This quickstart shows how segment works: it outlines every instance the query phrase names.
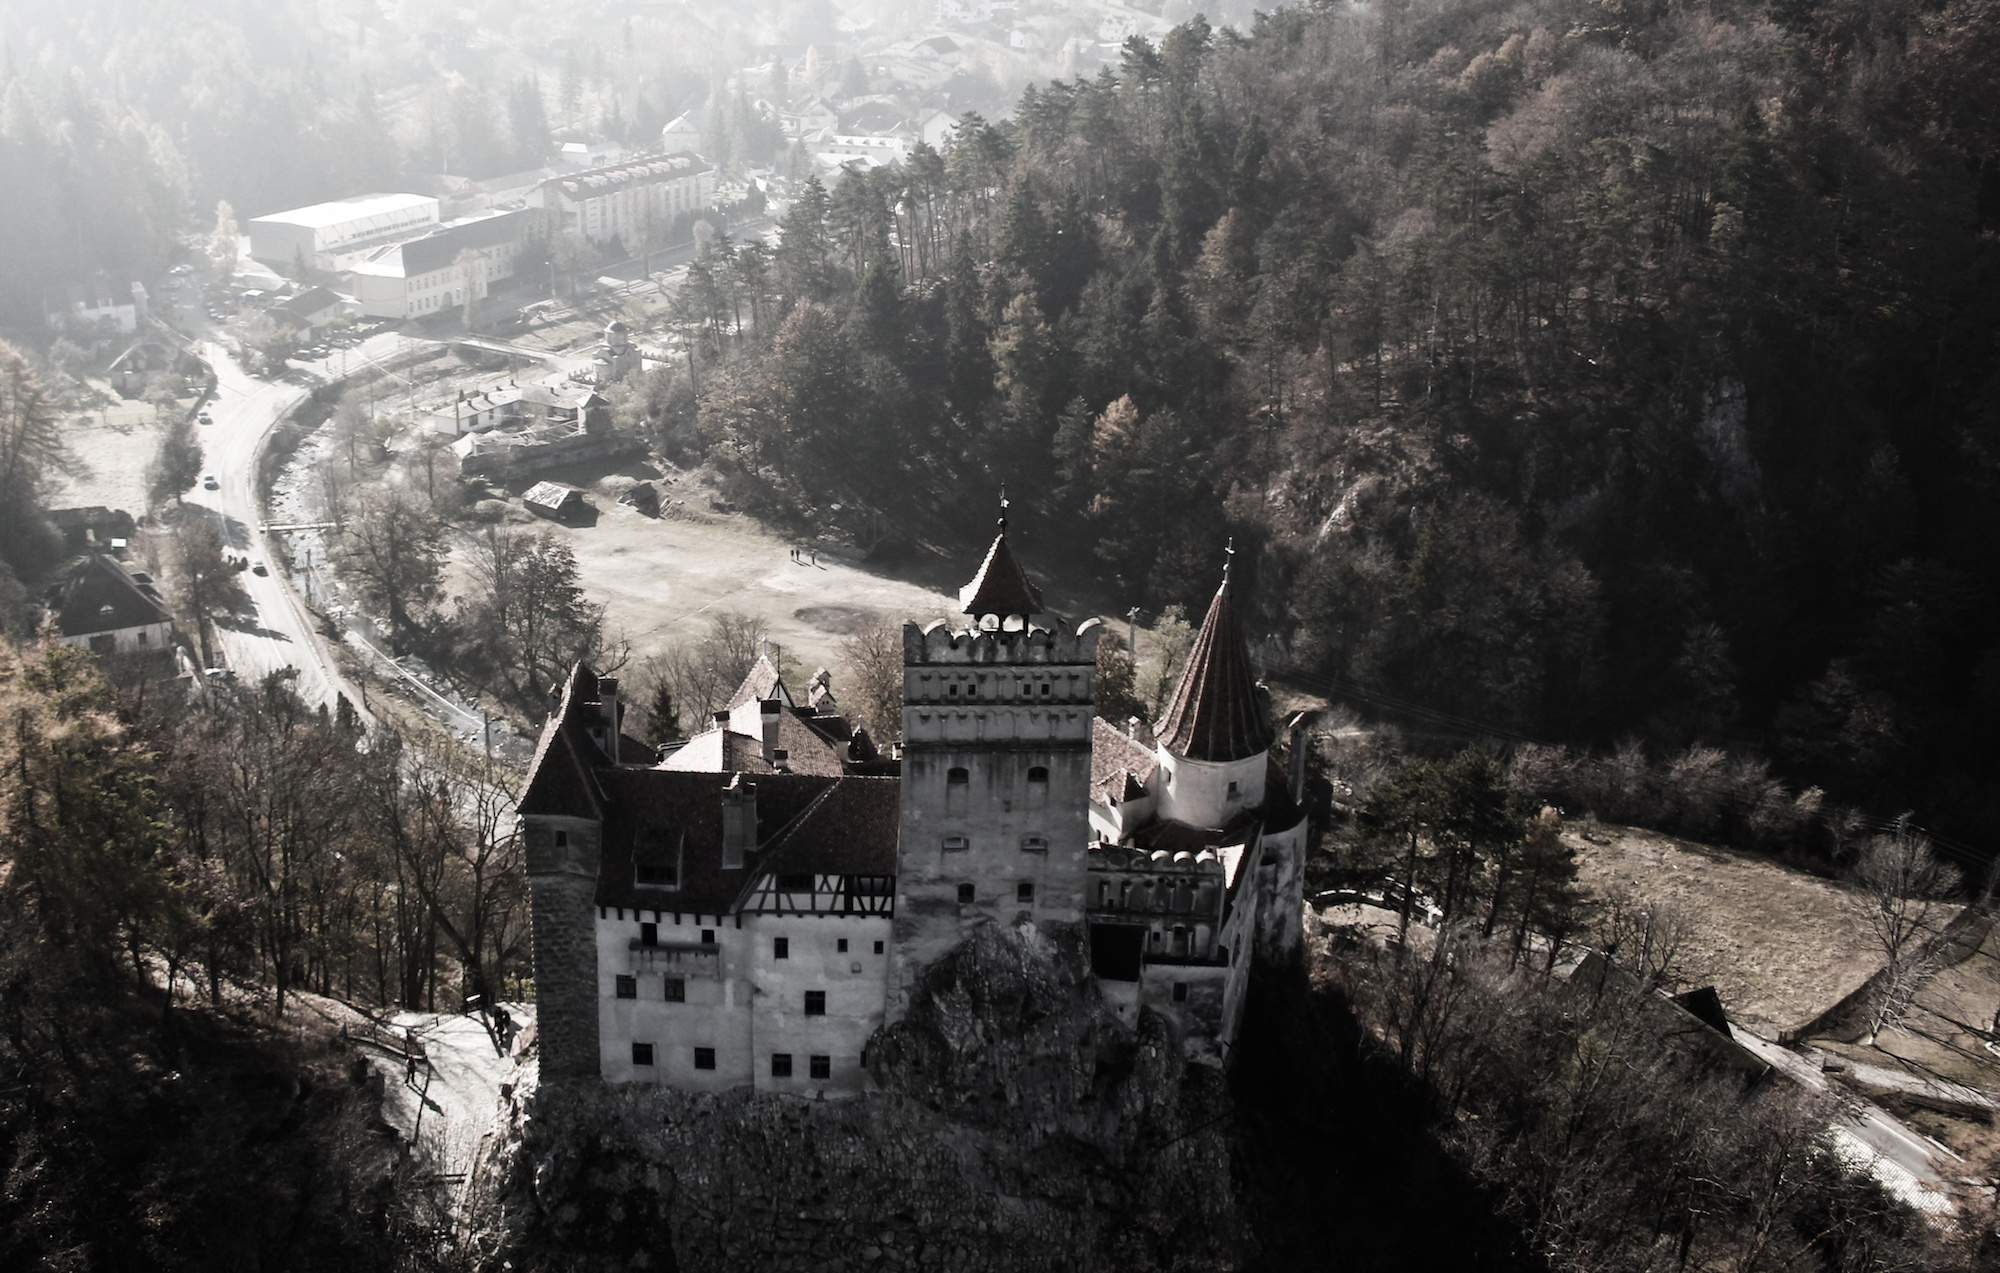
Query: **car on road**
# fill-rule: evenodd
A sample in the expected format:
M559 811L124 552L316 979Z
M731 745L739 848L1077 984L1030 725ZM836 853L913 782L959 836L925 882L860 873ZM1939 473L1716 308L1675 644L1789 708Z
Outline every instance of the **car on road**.
M204 410L199 413L197 417L199 423L203 425L209 425L213 423L212 415L209 412Z
M251 569L252 573L259 576L267 576L268 572L266 566L260 561L252 562Z
M204 489L209 490L215 490L219 489L219 482L214 474L204 475L202 484Z

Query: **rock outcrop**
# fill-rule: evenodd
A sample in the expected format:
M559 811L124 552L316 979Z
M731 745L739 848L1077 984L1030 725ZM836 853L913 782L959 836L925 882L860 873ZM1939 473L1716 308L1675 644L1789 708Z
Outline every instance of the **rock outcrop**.
M484 1263L490 1268L847 1270L906 1269L1004 1270L1237 1266L1252 1246L1232 1188L1229 1096L1219 1068L1186 1063L1165 1019L1145 1013L1130 1027L1102 1006L1084 959L1029 928L983 928L927 972L905 1020L877 1034L866 1058L877 1089L856 1099L822 1102L744 1092L705 1096L653 1088L531 1082L511 1095L509 1130L474 1181Z

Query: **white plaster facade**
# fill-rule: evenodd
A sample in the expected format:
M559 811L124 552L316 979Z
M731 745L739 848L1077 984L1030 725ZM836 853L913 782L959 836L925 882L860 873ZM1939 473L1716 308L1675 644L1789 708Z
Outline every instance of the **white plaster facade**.
M690 1091L722 1091L740 1087L802 1095L849 1096L865 1089L862 1049L882 1020L891 923L883 915L697 915L664 911L607 910L597 920L601 1073L608 1082L651 1082ZM634 1044L650 1046L651 1064L635 1062ZM814 1058L825 1058L826 1077L813 1077ZM630 977L632 998L620 997L620 977ZM808 1012L807 995L820 994L817 1012ZM646 926L651 925L655 944L645 945ZM668 1000L670 983L683 998Z

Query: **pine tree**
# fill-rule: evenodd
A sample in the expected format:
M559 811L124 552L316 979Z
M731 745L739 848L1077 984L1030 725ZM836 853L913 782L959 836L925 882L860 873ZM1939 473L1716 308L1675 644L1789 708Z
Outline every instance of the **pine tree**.
M647 723L644 741L655 747L678 740L683 736L672 686L668 681L662 679L656 683L647 708Z

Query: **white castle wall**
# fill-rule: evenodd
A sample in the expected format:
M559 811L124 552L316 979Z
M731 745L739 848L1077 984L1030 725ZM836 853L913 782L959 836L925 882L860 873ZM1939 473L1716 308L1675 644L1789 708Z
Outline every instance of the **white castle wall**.
M1257 809L1263 804L1268 766L1267 753L1262 752L1234 762L1209 762L1176 756L1163 745L1156 749L1160 767L1147 787L1157 800L1160 818L1193 826L1222 827L1245 809Z
M607 1082L650 1082L692 1091L722 1091L740 1087L799 1094L849 1095L864 1090L861 1050L882 1018L891 926L886 916L745 916L737 917L628 910L609 910L596 922L602 1074ZM771 1075L771 1053L791 1054L793 1074L787 1079ZM620 973L636 978L636 999L617 998L615 980ZM806 991L825 993L825 1015L805 1015ZM653 1044L653 1065L634 1065L634 1042ZM667 1001L664 988L669 977L682 979L685 1002ZM657 922L658 947L639 946L642 923ZM810 1057L829 1057L829 1077L811 1078ZM696 1048L714 1049L715 1069L696 1069ZM787 958L775 958L775 938L787 939Z

